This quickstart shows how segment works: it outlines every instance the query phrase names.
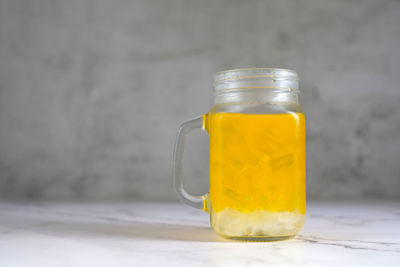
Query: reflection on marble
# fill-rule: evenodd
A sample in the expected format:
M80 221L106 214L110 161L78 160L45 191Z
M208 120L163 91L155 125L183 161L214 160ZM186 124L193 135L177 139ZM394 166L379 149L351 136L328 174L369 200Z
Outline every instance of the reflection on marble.
M363 203L312 203L308 206L306 226L298 237L291 240L265 243L259 242L246 243L221 239L210 229L207 213L175 203L118 203L96 204L68 203L41 203L27 204L5 203L0 204L0 252L1 266L172 266L261 266L275 264L281 266L377 266L400 266L400 202L365 202Z

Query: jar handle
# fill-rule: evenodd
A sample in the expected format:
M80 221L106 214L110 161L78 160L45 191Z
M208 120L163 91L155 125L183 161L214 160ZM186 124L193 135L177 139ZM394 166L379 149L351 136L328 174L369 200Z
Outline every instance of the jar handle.
M182 176L183 172L183 163L182 165L183 158L184 148L186 137L192 129L201 129L205 131L204 122L205 116L200 116L185 122L181 124L178 131L175 145L174 149L173 162L173 177L174 187L178 197L182 202L193 207L207 211L207 194L201 195L193 195L189 193L184 189Z

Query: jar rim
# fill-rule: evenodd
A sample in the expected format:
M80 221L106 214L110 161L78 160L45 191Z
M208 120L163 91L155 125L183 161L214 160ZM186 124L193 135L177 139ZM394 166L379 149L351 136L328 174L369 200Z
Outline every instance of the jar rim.
M243 68L230 69L218 72L214 76L215 82L222 80L246 78L247 77L263 77L280 78L284 78L294 80L298 80L298 75L296 71L290 69L280 68L253 67Z
M215 91L219 91L229 89L260 88L268 88L281 90L298 91L298 75L296 71L282 68L260 68L254 67L252 68L243 68L233 69L217 72L214 77L214 83Z

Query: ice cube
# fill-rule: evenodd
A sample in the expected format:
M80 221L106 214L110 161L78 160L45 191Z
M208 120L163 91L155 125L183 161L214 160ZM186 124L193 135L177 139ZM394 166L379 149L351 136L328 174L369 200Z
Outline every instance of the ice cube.
M272 169L274 170L278 170L282 168L287 167L293 164L295 160L294 155L292 154L286 154L286 155L274 158L271 159L269 163Z

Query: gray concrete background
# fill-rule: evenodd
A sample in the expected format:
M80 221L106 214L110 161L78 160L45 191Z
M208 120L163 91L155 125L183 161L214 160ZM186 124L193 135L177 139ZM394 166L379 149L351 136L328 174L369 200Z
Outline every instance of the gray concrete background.
M352 197L400 197L400 1L333 1L325 0L289 1L183 1L142 0L138 1L44 0L0 0L0 199L81 199L114 200L126 198L139 199L175 199L172 187L170 166L176 130L181 122L206 112L212 104L212 81L214 72L226 69L251 66L292 68L299 72L301 80L301 100L307 117L308 195L315 198ZM208 142L205 134L195 134L190 137L185 162L189 190L199 193L208 188Z

